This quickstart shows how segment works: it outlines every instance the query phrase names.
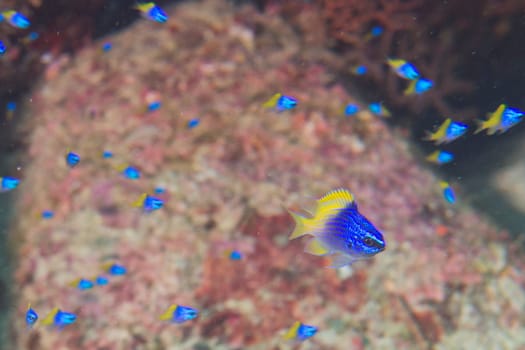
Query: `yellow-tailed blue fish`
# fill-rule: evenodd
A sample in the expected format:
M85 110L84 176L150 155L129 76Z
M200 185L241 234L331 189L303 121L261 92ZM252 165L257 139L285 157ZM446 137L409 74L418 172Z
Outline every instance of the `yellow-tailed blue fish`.
M451 118L447 118L439 127L435 132L427 132L423 140L433 141L437 145L451 142L464 135L468 129L468 125L460 122L454 122Z
M191 307L173 304L161 315L159 317L160 320L169 321L173 323L179 323L177 324L183 323L187 321L195 319L199 313L197 309Z
M302 342L314 336L318 331L317 327L312 326L304 324L298 321L296 321L288 330L283 337L284 339L296 342Z
M414 65L410 63L403 59L388 58L387 61L388 64L398 76L404 79L411 80L419 79L420 75Z
M146 3L138 3L134 8L140 11L143 17L150 20L160 23L164 23L167 21L168 17L164 11L158 6L153 2L148 2Z
M451 153L446 151L440 150L436 150L427 156L425 159L429 162L440 165L448 163L454 160L454 155Z
M519 123L522 119L525 113L515 108L509 107L505 104L501 104L494 112L489 114L487 120L478 122L479 126L475 133L478 133L486 129L488 135L492 135L496 133L504 133L510 128Z
M333 257L331 267L336 268L351 264L355 261L371 257L384 250L386 245L382 233L367 219L359 213L357 205L352 194L347 189L337 189L329 192L318 201L313 217L308 217L289 211L295 221L296 227L288 239L294 239L306 235L312 235L313 237L305 248L305 252L315 255Z

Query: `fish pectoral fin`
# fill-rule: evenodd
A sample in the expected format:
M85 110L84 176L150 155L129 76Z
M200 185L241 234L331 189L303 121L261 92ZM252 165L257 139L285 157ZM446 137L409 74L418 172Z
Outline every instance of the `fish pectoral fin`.
M306 246L304 251L310 254L319 256L323 256L329 254L329 249L324 246L320 241L314 238L310 240L310 241Z
M356 261L359 260L359 257L345 254L336 254L332 260L330 265L327 267L332 268L340 268L345 266L350 265Z

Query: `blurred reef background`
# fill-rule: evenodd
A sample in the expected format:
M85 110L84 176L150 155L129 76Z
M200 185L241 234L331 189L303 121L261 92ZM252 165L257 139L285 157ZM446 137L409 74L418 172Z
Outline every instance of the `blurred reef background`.
M438 168L424 163L424 156L434 149L421 138L447 116L473 125L501 103L525 108L525 41L525 10L522 1L381 1L316 0L310 1L158 1L171 17L165 25L142 20L129 0L57 1L2 1L0 10L14 8L32 20L27 31L0 25L0 38L8 48L0 60L0 107L16 101L16 111L0 110L1 175L22 178L19 190L1 194L0 295L2 343L9 349L288 349L278 335L298 318L320 326L320 333L300 347L306 349L365 349L525 349L525 277L524 272L525 196L524 123L499 136L470 135L444 147L456 155L455 162ZM299 242L286 242L294 223L285 211L340 185L353 191L361 209L384 231L388 249L370 261L340 270L323 269L319 258L305 255ZM58 306L79 314L79 323L59 333L42 328L27 330L23 318L28 302L42 311ZM436 86L421 96L404 96L406 85L385 64L386 57L401 57L415 64ZM131 273L103 288L80 292L67 284L76 278L96 276L101 262L122 261ZM160 323L157 318L171 302L190 303L202 311L197 321L179 326ZM142 192L150 192L157 186L164 187L165 208L146 216L130 206ZM281 114L262 108L263 102L280 90L298 98L298 108ZM364 109L348 118L341 111L348 102L363 105L379 100L392 111L392 118L382 119ZM444 177L456 187L459 203L453 207L444 201L437 182ZM140 167L143 177L139 182L122 178L115 169L124 163ZM80 166L68 170L63 157L69 148L82 155ZM242 261L227 260L223 253L234 249L244 252ZM40 212L52 208L55 218L43 221ZM161 101L162 108L148 112L151 101ZM366 64L367 74L355 75L354 68ZM100 155L110 149L116 157L107 161ZM368 35L374 27L384 28L381 36ZM187 124L198 116L199 126L190 129ZM34 41L27 38L31 31L40 34ZM110 41L111 51L102 49Z

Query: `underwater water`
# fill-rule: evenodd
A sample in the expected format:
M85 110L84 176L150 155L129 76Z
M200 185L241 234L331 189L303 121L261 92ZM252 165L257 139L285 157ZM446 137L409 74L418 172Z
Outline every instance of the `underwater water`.
M0 349L249 349L274 350L297 349L347 350L352 349L525 349L525 286L524 261L525 193L523 149L523 82L522 52L508 53L520 43L525 13L519 1L475 2L381 1L227 1L127 2L103 0L82 2L10 1L0 4L0 101L5 108L0 115Z

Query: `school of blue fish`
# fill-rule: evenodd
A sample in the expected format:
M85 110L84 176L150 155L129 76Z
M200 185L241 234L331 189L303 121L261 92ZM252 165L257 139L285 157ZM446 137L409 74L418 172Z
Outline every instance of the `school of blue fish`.
M304 250L308 254L329 259L328 267L341 268L362 260L369 259L386 250L386 242L381 231L359 211L354 195L348 189L338 188L328 192L316 201L315 207L311 213L305 210L301 212L288 211L295 222L295 227L288 239L293 240L305 236L309 237ZM409 82L403 94L409 96L421 95L433 88L435 82L422 76L415 65L403 59L388 57L386 63L395 75ZM524 112L516 108L502 104L493 112L488 114L487 119L479 121L476 133L486 131L487 135L502 134L523 120ZM128 269L120 263L108 262L100 266L101 273L94 276L79 276L70 282L69 286L81 292L98 290L108 285L116 278L122 278L128 274ZM424 138L438 146L450 143L466 135L469 128L467 124L447 118L433 131L428 131ZM176 304L172 304L159 316L158 320L178 324L194 320L199 316L199 310L193 307ZM161 187L156 187L152 194L147 193L137 194L137 200L130 205L148 214L163 208L164 204L162 197L166 190ZM77 314L54 307L40 322L43 326L59 329L63 329L75 323L78 318ZM295 320L288 330L284 331L283 338L293 343L300 343L312 337L318 332L318 328ZM270 96L262 106L280 113L293 110L298 106L298 99L294 96L277 92ZM153 2L138 2L134 7L145 19L159 23L165 23L169 20L165 12ZM0 22L4 22L16 28L25 29L30 28L30 21L22 14L13 10L0 12ZM135 181L142 178L139 167L125 163L120 163L112 166L116 173L128 180ZM446 150L438 149L425 157L428 162L438 165L448 164L454 161L454 155ZM69 149L65 151L65 164L70 169L81 169L83 162L81 155ZM7 192L16 189L21 183L20 179L8 176L0 177L0 192ZM373 114L382 117L389 117L393 115L381 101L368 103L367 109ZM439 187L446 202L450 204L456 203L456 196L450 184L446 181L439 181ZM29 304L25 313L25 322L28 329L33 328L39 321L39 316L36 310ZM342 107L341 112L345 117L352 117L361 112L361 107L355 103L349 103ZM376 24L364 35L365 42L372 41L384 33L384 28ZM245 258L241 250L228 249L223 255L233 261L239 261ZM349 69L351 73L361 77L369 72L366 64L358 64ZM152 113L162 108L161 101L155 100L148 103L144 109L145 113ZM53 209L44 209L40 214L43 219L51 220L55 217ZM201 124L201 118L193 118L187 122L187 129L194 129ZM10 119L16 110L16 103L12 101L6 105L7 115ZM116 156L109 150L103 150L100 157L110 162ZM112 42L105 42L100 49L104 53L109 53L113 47ZM25 39L29 41L38 40L38 33L32 31ZM0 56L5 54L8 48L0 39Z

